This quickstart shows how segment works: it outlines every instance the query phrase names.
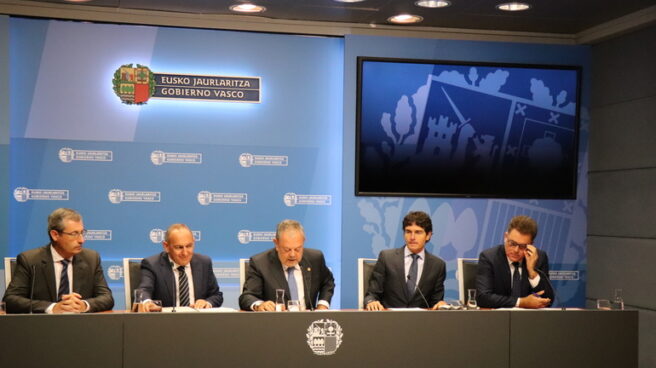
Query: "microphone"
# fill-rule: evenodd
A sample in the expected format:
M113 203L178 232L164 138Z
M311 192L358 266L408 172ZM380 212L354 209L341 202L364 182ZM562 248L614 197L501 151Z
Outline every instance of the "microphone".
M417 283L416 282L415 289L417 291L418 291L423 300L426 305L426 308L429 309L431 308L425 297L422 292ZM411 279L410 275L407 276L408 281L412 280Z
M33 298L35 282L35 278L36 274L35 269L35 264L31 265L31 280L30 297L29 314L33 314Z
M565 305L561 303L556 290L553 286L546 274L544 272L537 268L534 269L539 273L539 274L545 278L549 286L553 292L555 300L559 303L557 304L561 304L562 311L565 311L566 309Z
M177 291L177 287L175 275L173 273L173 291L174 289L173 297L173 306L171 312L174 313L176 312L176 308L177 302L176 303L178 293ZM174 263L172 262L170 262L170 266L174 269Z

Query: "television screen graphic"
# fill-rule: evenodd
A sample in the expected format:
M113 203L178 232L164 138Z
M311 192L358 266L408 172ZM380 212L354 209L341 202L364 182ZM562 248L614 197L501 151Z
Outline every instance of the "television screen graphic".
M356 195L398 195L525 198L574 198L576 186L578 124L579 67L427 62L370 58L359 58L356 166Z

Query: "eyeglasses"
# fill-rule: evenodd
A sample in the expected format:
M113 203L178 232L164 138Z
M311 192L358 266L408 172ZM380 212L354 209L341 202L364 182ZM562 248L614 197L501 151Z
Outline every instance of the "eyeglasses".
M83 237L87 234L87 230L85 229L80 232L78 231L73 232L69 232L59 231L60 234L65 234L75 238L77 238L81 236Z
M510 239L507 239L508 244L510 247L517 248L517 247L521 250L526 250L528 244L520 244Z

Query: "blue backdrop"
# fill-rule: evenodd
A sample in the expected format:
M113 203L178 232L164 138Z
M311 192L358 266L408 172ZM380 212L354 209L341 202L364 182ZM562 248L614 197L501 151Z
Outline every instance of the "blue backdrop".
M144 257L160 251L161 230L174 222L185 222L195 231L198 252L211 256L228 306L237 307L238 260L269 248L276 223L285 218L297 219L305 225L308 247L322 249L339 285L332 305L337 308L356 308L356 258L374 258L380 250L402 245L401 219L409 209L423 209L433 216L435 235L427 248L447 261L447 298L456 298L455 258L477 257L479 250L499 243L505 224L513 213L532 213L542 227L536 244L548 251L554 270L574 270L577 280L556 282L569 305L583 305L585 286L585 248L586 206L588 49L584 47L352 36L340 38L68 22L0 17L0 83L9 83L10 94L0 98L1 113L0 180L4 176L6 194L0 201L0 229L7 228L8 239L0 244L0 256L10 256L47 243L46 216L60 206L76 208L84 215L86 228L92 230L85 245L100 252L119 309L124 309L121 258ZM381 56L428 59L582 65L584 78L578 200L571 201L532 201L354 197L355 72L356 56ZM123 104L111 89L115 69L129 63L146 65L155 73L261 77L261 103L234 103L152 99L140 106ZM188 163L175 163L175 157L189 157Z

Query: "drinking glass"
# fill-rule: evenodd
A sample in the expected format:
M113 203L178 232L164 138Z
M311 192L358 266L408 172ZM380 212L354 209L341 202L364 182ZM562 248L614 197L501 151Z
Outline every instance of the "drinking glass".
M468 309L474 310L477 309L476 293L476 289L468 289L468 293L467 308Z
M275 312L276 311L283 311L285 308L285 303L284 299L285 291L284 289L276 289Z
M619 310L624 310L624 303L622 293L622 289L615 289L614 293L614 297L612 305L612 309Z
M598 299L597 302L597 309L600 310L611 310L611 305L609 300L605 299Z
M300 311L300 304L299 300L289 300L287 304L287 310L291 312L296 312Z
M133 301L131 309L131 312L143 312L143 302L145 299L145 293L143 289L136 288L133 292Z

